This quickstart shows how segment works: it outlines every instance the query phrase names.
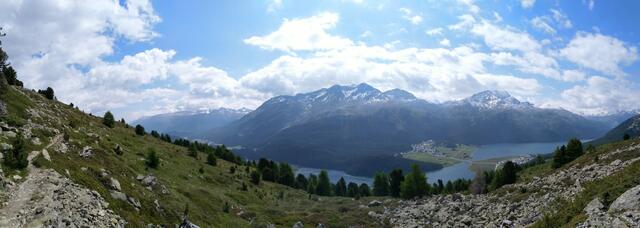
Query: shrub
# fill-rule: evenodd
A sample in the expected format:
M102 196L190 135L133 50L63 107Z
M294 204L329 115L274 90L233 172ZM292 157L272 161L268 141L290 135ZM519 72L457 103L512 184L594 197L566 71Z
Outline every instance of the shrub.
M9 150L4 151L4 158L3 162L5 166L14 169L23 169L27 167L29 163L27 158L28 154L25 150L25 143L21 135L17 135L16 138L12 144L13 148Z
M259 185L261 178L260 174L259 172L254 170L254 171L251 172L251 182L255 185Z
M157 155L155 151L156 150L150 149L147 155L145 163L147 167L155 169L157 169L160 163L159 157Z
M217 160L215 156L211 151L209 154L208 152L207 159L207 164L211 165L212 166L216 166L217 164Z

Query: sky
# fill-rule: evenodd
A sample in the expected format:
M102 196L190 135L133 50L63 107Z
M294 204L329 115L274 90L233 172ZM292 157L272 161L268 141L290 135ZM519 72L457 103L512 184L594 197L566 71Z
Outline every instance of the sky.
M281 0L251 1L212 1L196 0L174 1L119 0L4 0L0 9L0 25L7 35L2 38L2 46L26 87L36 89L52 87L60 101L77 105L83 110L99 115L108 110L128 120L161 113L221 108L255 108L273 96L309 92L336 84L349 85L365 82L383 91L396 88L404 89L425 100L437 103L460 99L484 90L504 90L521 100L546 108L562 108L584 115L604 115L624 111L640 110L640 64L638 60L640 1L577 0L573 1L545 0L491 0L485 1L463 0L378 1L356 0L303 1Z

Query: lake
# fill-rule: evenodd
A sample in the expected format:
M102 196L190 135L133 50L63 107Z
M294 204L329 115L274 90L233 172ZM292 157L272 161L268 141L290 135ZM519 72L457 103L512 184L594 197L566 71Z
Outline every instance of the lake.
M429 183L437 182L438 179L442 179L444 182L461 178L468 179L474 178L475 174L470 168L472 161L477 161L495 158L542 154L548 154L553 152L556 147L564 144L564 142L553 142L551 143L511 143L491 144L478 146L472 155L472 159L468 161L464 161L448 167L438 170L427 172L427 178ZM371 186L373 179L368 177L353 176L338 170L327 170L330 180L334 183L343 177L346 182L362 183L366 183ZM311 173L318 175L322 169L298 167L296 174L300 173L307 176Z

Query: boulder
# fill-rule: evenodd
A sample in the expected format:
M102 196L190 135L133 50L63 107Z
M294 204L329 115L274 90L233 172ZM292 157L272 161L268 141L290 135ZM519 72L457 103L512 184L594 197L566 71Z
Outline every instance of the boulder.
M640 208L640 185L637 186L632 188L628 190L618 197L609 207L609 212L620 212L630 210L639 210Z
M87 146L85 146L79 154L80 156L85 158L90 157L93 155L93 151L91 147Z
M602 211L605 207L599 198L594 198L584 209L585 213L590 216L593 216L598 214L602 212Z
M304 224L300 221L296 222L292 227L293 228L304 228Z
M157 178L155 176L149 175L145 177L141 180L142 183L145 187L154 186L157 184Z
M111 191L110 194L112 198L117 199L123 201L127 201L127 197L124 193L117 191Z
M382 202L377 200L372 200L374 201L369 202L368 207L374 207L381 206L382 204Z
M118 180L112 177L110 179L110 187L115 190L120 191L121 191L121 186Z

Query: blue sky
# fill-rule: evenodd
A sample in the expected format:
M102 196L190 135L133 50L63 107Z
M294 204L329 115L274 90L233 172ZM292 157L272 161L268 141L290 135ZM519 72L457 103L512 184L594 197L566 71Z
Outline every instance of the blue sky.
M382 90L401 88L429 101L438 102L460 99L486 89L506 90L519 99L529 101L541 107L560 108L587 115L600 115L640 109L640 71L637 48L640 44L637 22L640 1L551 1L541 0L505 1L501 0L399 1L338 0L328 1L197 1L97 0L90 5L68 0L17 0L8 2L0 11L0 24L9 35L3 39L3 46L27 87L38 88L50 86L55 89L60 100L77 104L87 111L97 113L112 110L119 117L134 119L141 116L167 112L224 107L235 108L254 108L272 96L305 92L336 84L354 84L366 82Z

